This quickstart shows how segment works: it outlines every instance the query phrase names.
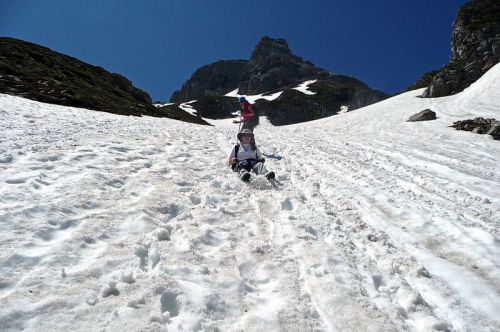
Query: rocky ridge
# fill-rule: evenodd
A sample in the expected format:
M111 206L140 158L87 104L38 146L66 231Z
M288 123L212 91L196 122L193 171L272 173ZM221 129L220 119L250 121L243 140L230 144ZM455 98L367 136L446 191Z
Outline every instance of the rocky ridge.
M332 115L338 113L342 105L348 105L350 110L366 106L387 98L386 94L372 89L362 82L352 77L332 74L293 54L284 39L273 39L267 36L262 38L255 48L249 60L219 61L198 69L182 87L172 95L171 102L179 103L195 100L191 105L198 110L198 115L208 118L217 119L227 117L238 108L234 98L224 97L224 95L237 87L240 94L251 95L284 91L278 99L271 101L261 99L256 102L260 115L266 115L273 125L289 124L313 120ZM315 94L307 95L292 89L306 80L317 80L309 86Z
M77 59L54 51L48 48L35 44L12 38L2 37L0 41L0 93L13 95L48 103L77 107L123 115L167 117L195 123L207 123L199 118L181 110L158 108L153 106L149 95L144 91L133 86L132 82L122 75L108 72L104 68L88 64Z
M455 94L462 91L478 79L491 68L500 61L500 0L474 0L461 7L453 26L451 48L451 61L440 70L428 72L417 82L407 89L410 90L427 87L422 97L440 97Z
M215 95L222 95L238 87L240 94L258 94L277 89L303 80L317 78L321 74L328 77L328 72L319 68L297 56L293 55L284 39L273 39L266 36L257 44L249 60L222 60L199 68L183 86L180 90L174 92L170 101L178 103Z

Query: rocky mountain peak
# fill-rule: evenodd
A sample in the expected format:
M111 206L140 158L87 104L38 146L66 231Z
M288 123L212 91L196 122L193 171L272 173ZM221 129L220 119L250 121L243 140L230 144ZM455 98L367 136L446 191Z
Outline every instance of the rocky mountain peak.
M489 57L500 57L500 40L498 39L500 32L500 2L497 0L476 0L468 3L461 7L457 14L453 27L452 38L452 53L451 62L461 61L465 61L477 55L478 51L489 53Z
M266 60L272 58L277 58L292 57L293 55L285 39L275 39L265 36L259 42L256 46L250 58L249 63L258 63Z
M305 60L300 57L292 54L287 42L283 39L274 39L265 35L256 46L248 62L243 75L244 80L238 85L240 93L253 94L261 93L279 88L290 84L308 79L316 78L318 73L326 71Z
M460 8L453 26L451 45L451 62L438 70L427 73L417 82L408 89L410 90L424 87L428 87L423 96L428 97L440 97L455 94L462 91L478 79L491 68L500 61L500 0L474 0L467 3Z

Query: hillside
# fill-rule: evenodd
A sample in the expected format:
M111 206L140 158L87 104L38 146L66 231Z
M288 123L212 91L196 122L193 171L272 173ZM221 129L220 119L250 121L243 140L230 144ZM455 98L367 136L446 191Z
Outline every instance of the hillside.
M411 91L355 111L302 124L277 127L267 124L256 129L256 136L269 168L276 171L280 185L277 189L258 177L249 184L241 183L225 164L235 140L236 126L214 119L211 127L148 117L127 117L50 104L0 94L0 122L3 138L0 142L0 321L3 331L88 331L92 330L169 331L498 331L500 327L500 231L500 143L487 136L450 129L452 122L478 116L500 118L500 65L496 65L471 87L456 95L437 99L419 98L423 90ZM406 123L408 117L428 107L435 111L439 119L429 122Z
M120 74L107 72L104 68L91 65L72 57L54 51L43 46L12 38L0 37L0 92L43 102L89 109L123 115L167 117L184 121L204 124L200 119L179 109L160 109L153 106L149 94L133 86L132 82Z

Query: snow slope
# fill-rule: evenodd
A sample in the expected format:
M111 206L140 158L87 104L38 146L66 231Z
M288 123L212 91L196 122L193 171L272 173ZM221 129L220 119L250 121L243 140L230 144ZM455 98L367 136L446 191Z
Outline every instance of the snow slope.
M237 130L224 122L212 128L165 119L126 117L46 104L0 94L0 324L2 331L115 331L119 330L142 331L494 331L500 330L500 143L487 136L456 131L448 127L454 121L477 116L500 117L500 64L460 95L435 99L417 98L422 90L409 92L368 107L326 119L284 127L261 126L256 129L257 142L282 185L276 189L259 177L249 184L242 183L224 166ZM437 121L407 124L407 117L427 107L438 113Z

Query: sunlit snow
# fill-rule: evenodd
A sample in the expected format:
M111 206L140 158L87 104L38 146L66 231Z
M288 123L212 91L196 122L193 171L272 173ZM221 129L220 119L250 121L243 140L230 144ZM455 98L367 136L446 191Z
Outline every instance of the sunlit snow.
M317 93L308 90L309 85L314 83L318 80L309 80L302 83L298 86L294 88L292 89L294 89L308 95L313 95Z
M452 122L478 116L500 118L500 64L464 92L454 96L433 99L419 98L423 90L410 91L365 108L324 119L288 126L263 125L255 129L257 143L265 156L267 168L275 170L279 184L276 188L261 177L245 184L225 165L238 129L229 119L210 121L216 126L202 126L168 119L129 117L46 104L0 93L0 326L2 331L433 331L500 331L500 143L487 136L450 129ZM439 116L435 121L410 123L405 121L412 115L429 107Z
M251 103L255 103L256 101L260 99L264 99L270 101L277 99L283 92L284 91L280 91L269 95L262 94L254 95L242 95L238 94L239 89L236 89L226 94L225 96L230 97L243 97Z
M192 115L197 115L197 111L191 104L197 101L198 100L193 100L191 101L179 104L179 108L187 112Z

